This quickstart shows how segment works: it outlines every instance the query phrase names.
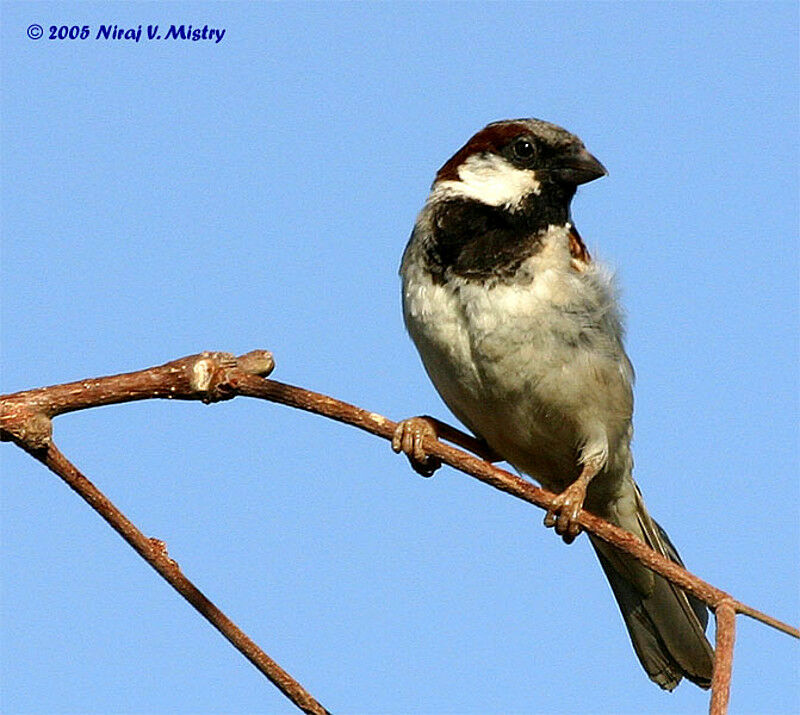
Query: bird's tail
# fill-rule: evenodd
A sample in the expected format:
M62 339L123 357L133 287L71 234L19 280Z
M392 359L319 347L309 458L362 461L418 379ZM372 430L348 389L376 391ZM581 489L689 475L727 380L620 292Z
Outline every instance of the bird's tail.
M634 559L599 540L590 538L618 603L635 651L643 667L653 681L666 690L673 690L684 676L702 688L710 687L715 654L705 635L708 613L705 604L648 569ZM638 488L634 483L636 502L636 513L604 515L613 523L643 539L651 548L676 563L683 565L679 555L666 533L650 516L646 509Z

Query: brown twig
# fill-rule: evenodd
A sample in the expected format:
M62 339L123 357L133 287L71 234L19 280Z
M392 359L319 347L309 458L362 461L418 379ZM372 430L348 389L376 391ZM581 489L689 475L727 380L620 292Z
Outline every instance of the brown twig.
M175 561L169 558L165 542L147 537L70 462L63 455L52 442L44 452L32 454L59 476L100 514L106 521L126 541L215 628L261 672L304 712L321 715L327 712L299 683L264 652L184 575Z
M211 402L243 395L277 402L346 423L390 441L398 424L383 416L309 390L263 378L275 364L267 351L254 351L238 358L226 353L202 353L142 371L26 391L0 397L0 439L14 441L67 480L144 558L182 593L169 575L178 570L158 541L148 540L120 513L117 525L100 510L106 505L117 511L52 445L50 419L59 414L100 405L152 398L194 399ZM583 510L577 519L583 528L631 556L712 607L717 617L717 658L712 687L712 714L726 713L730 682L735 614L742 613L799 639L800 631L737 600L650 549L636 537ZM423 445L427 453L495 488L547 510L556 496L532 483L440 441L426 438ZM225 630L194 603L198 600L217 610L186 580L199 599L183 595L290 698L305 712L325 712L302 687L259 650L257 660L246 653ZM482 443L446 424L438 423L438 435L473 450L482 456L493 458ZM130 539L123 530L131 527L142 538ZM257 646L219 613L253 648ZM64 474L74 470L72 483Z
M782 622L735 599L725 592L702 580L654 551L635 536L586 511L581 511L578 521L586 530L629 554L651 569L700 599L713 609L724 600L735 604L735 610L799 639L800 630ZM383 416L318 393L272 380L265 380L246 375L232 374L231 387L239 394L269 400L328 417L390 440L398 424ZM425 450L451 466L511 495L547 510L555 495L513 474L439 441L426 439L424 443Z
M210 403L234 397L229 385L229 374L266 376L274 369L274 361L269 351L255 350L239 357L223 352L205 352L171 361L162 365L142 370L29 390L0 396L0 440L10 440L30 446L46 446L50 435L49 420L56 416L74 411L100 406L154 398L196 400Z
M164 542L146 536L90 481L60 452L52 440L50 418L58 414L100 405L157 397L199 400L209 402L235 396L227 390L227 374L235 368L238 374L264 375L271 371L274 364L268 352L257 351L238 358L226 353L202 353L142 371L28 391L0 397L0 438L15 442L59 476L75 491L146 561L293 703L305 713L324 715L328 712L288 673L262 650L192 583L169 556Z
M715 612L716 622L716 635L715 662L712 680L712 691L709 711L711 715L726 715L728 708L732 673L736 610L735 603L726 600L718 604Z

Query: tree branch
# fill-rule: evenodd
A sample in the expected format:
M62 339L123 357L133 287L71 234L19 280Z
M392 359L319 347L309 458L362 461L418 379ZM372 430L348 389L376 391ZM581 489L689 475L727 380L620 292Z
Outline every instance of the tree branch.
M168 581L304 712L322 713L326 712L302 687L265 654L180 573L176 563L169 558L162 542L144 537L52 444L51 417L73 411L108 404L155 398L198 400L209 403L242 395L276 402L334 419L391 441L397 424L383 416L321 394L264 378L275 367L271 355L265 351L254 351L238 358L228 353L202 353L136 372L76 382L0 396L0 440L13 441L64 479ZM647 547L639 538L583 510L577 520L584 529L626 553L702 601L715 611L717 619L717 656L712 686L711 715L720 715L727 710L733 652L735 617L738 612L799 639L800 631L737 600ZM521 478L461 450L427 437L424 442L426 452L455 468L495 488L547 510L556 496ZM493 457L482 443L452 427L439 422L438 435L487 457Z
M732 672L734 643L735 637L735 604L726 600L718 605L715 613L716 619L716 633L715 666L712 681L712 692L709 711L711 715L725 715L728 710Z
M652 570L694 595L714 609L724 600L734 604L735 610L796 638L800 638L799 630L737 600L725 592L702 580L654 551L633 535L584 510L579 515L578 521L586 530L632 556ZM397 424L383 416L321 394L284 383L233 374L231 386L239 394L269 400L321 415L359 428L390 441ZM497 489L547 510L556 495L528 481L444 443L426 438L424 444L426 452L439 458L445 463Z
M214 627L287 697L302 711L314 715L325 715L329 713L296 680L262 650L182 573L177 563L169 557L165 543L155 538L148 538L89 480L60 452L52 440L51 417L71 411L103 405L157 397L200 400L206 403L235 396L226 390L229 371L235 369L237 374L266 375L274 366L270 353L255 351L239 358L225 353L202 353L142 371L26 391L0 397L0 439L13 441L59 476L76 492L150 565Z

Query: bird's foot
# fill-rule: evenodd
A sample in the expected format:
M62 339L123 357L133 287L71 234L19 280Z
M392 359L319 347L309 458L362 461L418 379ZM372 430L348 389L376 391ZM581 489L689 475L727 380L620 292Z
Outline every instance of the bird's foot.
M577 520L584 503L588 487L594 477L602 468L605 463L605 458L602 454L590 459L584 464L579 477L562 492L555 497L544 519L544 526L549 527L555 527L555 531L568 544L572 543L581 531L581 527Z
M423 441L427 437L438 441L438 434L432 421L424 417L414 417L401 421L396 427L392 440L392 449L398 453L403 452L407 457L413 469L422 476L430 478L441 465L441 460L425 451Z
M544 519L544 526L548 527L554 527L557 534L568 544L572 543L581 531L581 527L577 520L585 499L587 486L580 478L555 497Z

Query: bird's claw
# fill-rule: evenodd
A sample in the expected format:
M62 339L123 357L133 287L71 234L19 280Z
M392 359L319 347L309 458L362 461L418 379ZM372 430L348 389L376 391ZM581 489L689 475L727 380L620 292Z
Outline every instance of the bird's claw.
M430 478L441 465L441 460L425 451L423 444L424 438L438 439L438 435L432 423L424 417L413 417L398 423L392 438L392 449L398 453L403 452L407 457L413 469L422 476Z
M566 544L572 543L582 530L577 520L586 496L586 487L580 481L576 481L555 497L544 519L544 525L549 528L554 526L556 533L560 535Z

